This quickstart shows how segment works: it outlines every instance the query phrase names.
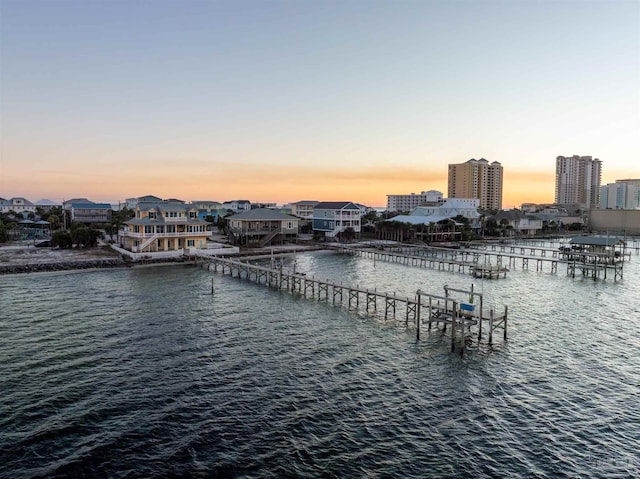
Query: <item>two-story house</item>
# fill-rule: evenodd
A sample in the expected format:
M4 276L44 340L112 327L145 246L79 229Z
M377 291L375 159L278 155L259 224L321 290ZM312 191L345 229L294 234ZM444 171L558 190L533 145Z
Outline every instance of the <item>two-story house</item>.
M233 200L222 203L222 207L232 211L238 213L251 210L251 202L247 200Z
M324 233L325 238L332 238L350 228L358 235L361 231L361 219L362 211L354 202L320 202L313 207L313 230Z
M227 218L230 241L234 244L241 245L254 244L258 246L265 246L271 244L295 240L298 236L298 227L299 219L276 210L265 208L260 208L247 211L231 216Z
M207 238L212 234L207 229L207 222L199 219L197 209L181 203L160 202L155 204L141 203L135 208L135 217L125 222L125 226L122 236L122 244L123 248L133 252L148 252L173 251L188 248L206 249Z
M5 213L12 211L19 214L24 213L36 213L36 206L30 201L25 198L21 197L15 197L10 199L0 201L0 212Z

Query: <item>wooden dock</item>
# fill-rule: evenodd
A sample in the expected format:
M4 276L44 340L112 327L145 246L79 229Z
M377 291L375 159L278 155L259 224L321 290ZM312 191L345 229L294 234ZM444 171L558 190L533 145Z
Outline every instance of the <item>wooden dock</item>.
M558 273L558 265L566 265L568 276L575 277L575 269L583 271L583 275L591 275L594 279L611 277L616 281L623 278L624 258L630 254L614 256L610 254L581 251L564 251L525 246L489 245L484 250L479 246L457 249L416 245L393 245L375 246L367 248L334 244L332 248L340 252L354 254L375 260L398 263L418 267L428 267L440 270L472 274L477 277L483 277L491 279L506 278L506 272L520 267L527 271L534 264L537 272L549 272L553 274Z
M402 246L393 246L382 249L374 248L366 248L343 245L331 245L330 248L340 253L355 255L377 261L391 262L421 268L428 268L446 271L477 275L476 277L486 274L485 278L505 278L509 269L501 265L480 265L478 261L479 255L471 260L466 259L459 259L455 256L432 254L437 250L451 251L444 248L437 248L426 249L422 247ZM423 254L426 252L431 254Z
M477 335L478 342L482 339L483 327L487 329L489 345L493 340L493 334L496 329L503 329L503 338L507 339L507 306L502 315L497 315L492 307L489 311L484 310L482 294L475 292L472 285L470 290L461 290L444 286L444 295L429 294L418 290L413 298L386 292L324 280L287 270L280 263L278 267L267 267L224 257L212 257L209 262L200 263L211 271L245 280L314 300L330 302L334 305L371 315L381 316L387 319L403 318L406 326L415 325L416 339L420 341L421 331L425 326L428 330L442 326L443 331L449 328L451 332L451 350L455 351L455 343L459 342L461 355L467 342L472 336Z

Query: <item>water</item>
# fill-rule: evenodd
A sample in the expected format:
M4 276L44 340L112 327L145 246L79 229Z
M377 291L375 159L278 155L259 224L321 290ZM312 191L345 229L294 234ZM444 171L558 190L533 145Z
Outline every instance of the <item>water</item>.
M557 275L512 270L506 280L474 281L488 303L510 306L510 339L472 345L463 357L451 353L448 337L435 330L416 343L414 329L405 329L403 318L387 321L186 266L7 276L0 278L0 477L447 477L632 477L640 475L638 451L640 432L640 258L634 255L621 282L567 278L561 266ZM471 277L325 253L309 253L295 258L299 272L412 296L417 288L441 294L443 284L468 289Z

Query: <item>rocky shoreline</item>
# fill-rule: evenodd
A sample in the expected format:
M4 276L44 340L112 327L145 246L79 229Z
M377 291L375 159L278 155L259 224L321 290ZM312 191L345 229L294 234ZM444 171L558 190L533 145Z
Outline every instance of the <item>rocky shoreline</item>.
M188 262L183 258L147 260L143 261L133 262L120 258L115 258L111 259L102 259L75 261L65 261L42 263L20 264L10 264L0 265L0 275L44 272L67 271L90 269L100 269L117 268L159 264L175 264Z

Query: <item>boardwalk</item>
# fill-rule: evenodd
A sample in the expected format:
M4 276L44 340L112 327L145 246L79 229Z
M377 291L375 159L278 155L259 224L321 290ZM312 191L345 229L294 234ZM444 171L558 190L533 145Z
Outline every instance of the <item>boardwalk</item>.
M502 329L504 340L507 335L507 307L499 317L492 308L488 312L483 309L483 295L473 291L473 287L468 291L445 287L443 296L417 291L415 297L406 297L370 289L323 280L286 270L282 266L271 268L224 257L212 257L209 262L201 264L214 272L224 274L315 300L330 302L335 305L372 315L382 316L386 319L402 317L406 326L415 325L416 339L420 340L421 330L425 327L430 330L434 327L450 328L451 334L451 347L453 352L457 341L463 353L466 340L475 333L479 342L482 338L484 326L487 330L489 344L493 341L493 334L496 329Z

